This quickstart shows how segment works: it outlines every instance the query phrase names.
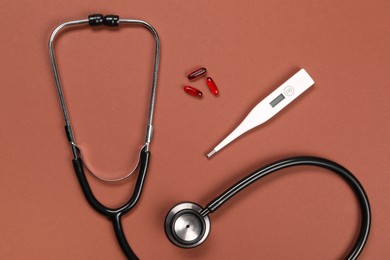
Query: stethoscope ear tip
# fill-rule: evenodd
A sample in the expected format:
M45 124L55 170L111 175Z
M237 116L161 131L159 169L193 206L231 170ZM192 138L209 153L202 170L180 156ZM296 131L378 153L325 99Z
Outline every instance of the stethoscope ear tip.
M202 207L192 202L183 202L174 206L168 213L165 219L165 231L167 236L171 242L177 246L184 248L191 248L195 247L199 245L205 241L210 231L210 220L208 216L203 217L200 213L202 209Z

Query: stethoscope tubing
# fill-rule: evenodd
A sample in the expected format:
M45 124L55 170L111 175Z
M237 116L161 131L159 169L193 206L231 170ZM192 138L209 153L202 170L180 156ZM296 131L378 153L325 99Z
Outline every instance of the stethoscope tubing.
M348 170L339 164L324 158L307 156L302 156L298 157L294 157L285 159L271 163L251 173L230 187L225 191L210 202L204 208L200 213L204 217L211 213L216 211L220 207L239 192L253 183L270 174L283 169L298 166L313 166L327 169L337 174L348 183L351 188L358 199L361 219L360 230L354 245L345 258L349 260L357 259L366 243L369 235L371 223L371 212L368 197L363 187L355 176Z
M84 170L83 163L81 158L73 159L73 164L77 178L84 194L89 204L99 213L109 218L112 222L116 237L119 244L122 250L126 256L130 259L139 259L131 248L128 242L123 230L121 220L122 216L129 212L137 203L140 198L143 188L145 181L149 163L150 159L150 151L142 150L141 155L140 168L137 179L132 196L130 198L126 203L119 207L114 209L106 207L97 200L93 193L91 189L88 181L85 175Z

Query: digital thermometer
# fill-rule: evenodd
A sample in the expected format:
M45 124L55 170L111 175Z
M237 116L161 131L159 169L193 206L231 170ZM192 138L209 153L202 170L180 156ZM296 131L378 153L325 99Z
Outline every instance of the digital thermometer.
M314 81L304 69L302 69L294 75L265 98L253 108L247 116L235 130L231 133L209 153L206 155L209 158L238 137L248 131L264 123L274 116L299 96L313 85Z

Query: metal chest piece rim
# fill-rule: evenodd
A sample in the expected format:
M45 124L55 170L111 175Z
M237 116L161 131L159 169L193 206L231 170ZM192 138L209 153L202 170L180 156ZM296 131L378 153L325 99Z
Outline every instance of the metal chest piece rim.
M165 231L170 241L174 244L180 247L185 248L191 248L196 247L203 243L209 235L210 229L210 220L208 216L203 217L200 213L202 209L202 207L195 203L191 202L183 202L174 206L168 213L165 219Z

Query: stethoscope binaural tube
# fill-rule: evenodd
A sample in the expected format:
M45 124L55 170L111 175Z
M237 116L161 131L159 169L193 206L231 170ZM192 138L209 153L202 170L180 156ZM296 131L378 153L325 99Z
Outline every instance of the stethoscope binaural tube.
M352 173L342 166L332 161L323 158L306 156L289 158L272 163L253 172L232 186L205 206L203 209L197 204L190 202L185 202L177 204L169 211L165 220L165 231L170 241L179 247L190 248L197 246L204 242L208 235L210 230L210 225L209 214L215 211L226 202L240 191L256 181L272 173L282 169L297 166L313 166L327 169L337 174L345 180L353 190L359 201L361 216L360 230L358 236L354 245L345 258L349 260L357 259L367 241L370 229L371 220L370 205L366 194L363 187ZM203 217L204 221L199 221L199 216Z
M71 146L74 159L79 158L79 149L76 144L64 96L57 66L54 50L54 41L58 33L63 29L67 27L86 25L90 25L91 27L104 25L110 27L115 27L121 24L139 25L148 29L152 34L155 40L155 51L152 86L147 126L146 125L145 146L147 152L149 149L149 145L151 141L153 132L153 128L152 124L154 111L156 91L160 54L160 42L158 34L154 27L153 27L145 21L132 19L121 19L116 15L110 15L104 16L100 14L93 14L88 17L88 19L78 20L66 22L61 24L54 29L49 40L49 53L53 70L61 107L65 122L65 131Z
M129 259L138 259L138 258L131 248L127 240L123 230L121 221L121 217L131 210L137 203L141 195L147 172L150 158L150 152L148 151L142 150L141 155L140 167L137 179L133 193L129 200L124 204L116 209L112 209L105 206L98 201L94 195L90 187L84 172L83 167L82 158L73 159L73 165L79 182L85 197L90 205L98 212L103 215L107 216L112 222L116 237L119 244L122 250Z
M124 214L128 213L137 203L141 195L147 172L150 159L150 154L149 147L152 137L153 128L152 125L156 91L157 80L160 54L160 44L159 37L156 30L152 26L146 22L141 20L127 19L121 19L116 15L110 15L104 16L100 14L94 14L85 19L66 22L60 25L52 32L49 42L49 52L62 111L64 116L65 124L65 130L67 138L70 144L73 156L73 164L77 178L84 194L89 204L99 213L107 217L111 220L118 242L121 248L128 259L139 259L131 248L127 240L122 227L121 218ZM106 207L97 200L90 187L84 172L84 168L80 150L75 141L65 100L57 67L54 50L54 41L56 36L62 29L66 27L83 25L96 26L118 26L121 24L140 25L148 29L152 34L155 40L155 54L151 95L149 107L148 121L146 127L145 143L141 148L139 160L139 171L134 190L128 201L120 207L114 209Z

